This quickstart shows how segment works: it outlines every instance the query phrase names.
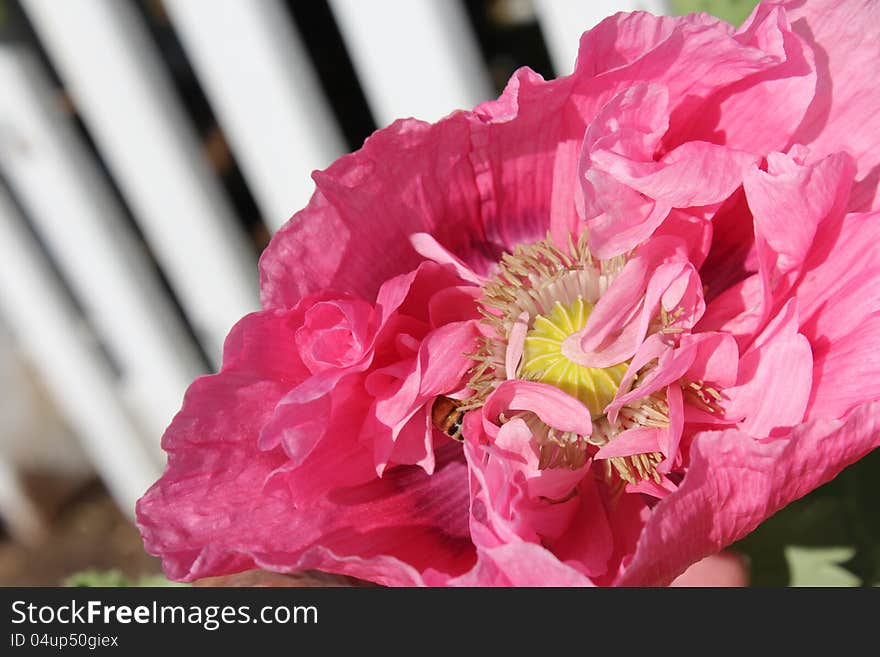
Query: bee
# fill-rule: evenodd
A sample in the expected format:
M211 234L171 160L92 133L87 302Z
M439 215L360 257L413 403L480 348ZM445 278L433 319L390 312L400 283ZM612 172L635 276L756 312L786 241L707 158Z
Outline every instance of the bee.
M434 401L431 412L432 422L434 426L446 435L459 442L463 442L462 431L462 421L466 411L460 409L461 402L457 400L444 396L437 396Z

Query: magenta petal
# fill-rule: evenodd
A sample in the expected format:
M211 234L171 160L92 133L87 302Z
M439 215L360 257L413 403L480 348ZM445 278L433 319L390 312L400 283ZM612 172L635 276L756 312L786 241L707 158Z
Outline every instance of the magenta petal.
M419 573L431 569L453 577L469 570L475 560L467 528L467 473L463 462L442 457L431 478L416 468L394 468L381 480L359 483L344 473L355 463L340 443L334 449L343 453L337 478L350 482L331 489L321 496L294 488L304 480L284 472L278 452L262 453L256 450L253 429L241 422L242 434L234 443L216 447L202 430L202 445L190 447L178 457L173 451L166 476L138 503L138 520L149 552L163 556L166 572L175 579L188 580L258 567L278 572L292 572L316 568L391 585L418 584ZM186 429L182 424L170 429L172 440L177 440ZM249 411L237 390L236 414ZM254 389L255 400L268 398L263 389ZM273 472L272 486L257 495Z
M589 576L598 578L606 574L614 549L614 538L605 507L599 491L599 484L593 478L587 478L579 488L577 498L578 505L577 512L570 521L567 531L549 544L557 558L564 563L574 566Z
M784 435L762 441L736 430L700 433L691 445L689 470L679 489L656 505L645 527L632 560L616 583L622 585L666 585L693 563L744 537L770 515L834 477L844 468L880 445L880 403L861 405L842 420L820 420L796 427Z

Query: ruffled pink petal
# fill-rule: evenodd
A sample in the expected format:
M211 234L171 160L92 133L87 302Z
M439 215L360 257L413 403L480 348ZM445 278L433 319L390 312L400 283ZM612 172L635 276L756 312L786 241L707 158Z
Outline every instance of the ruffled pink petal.
M727 125L712 124L712 117L719 117L724 89L743 80L744 89L731 89L730 97L749 89L747 79L756 88L776 78L810 77L802 50L778 10L757 15L749 29L734 37L727 25L705 17L687 17L672 23L658 19L652 26L650 19L637 15L607 19L582 39L582 45L599 50L614 42L614 55L605 52L613 66L600 68L593 88L606 95L597 109L616 93L640 83L657 83L667 90L665 96L653 95L642 109L637 103L630 103L630 116L646 119L653 113L655 120L641 121L642 138L634 135L643 148L642 165L659 167L653 156L659 150L658 161L677 147L693 143L685 148L716 156L711 177L689 178L683 174L689 163L674 156L670 168L670 177L678 170L683 176L672 185L662 185L662 176L657 179L659 190L675 191L668 201L661 196L641 200L634 189L614 188L617 178L600 165L586 186L587 218L596 217L591 223L591 246L598 256L607 257L625 251L646 237L675 205L673 197L681 190L698 190L697 180L726 182L714 190L710 204L722 200L738 187L737 173L747 161L755 162L755 158L727 150L730 146L721 138ZM810 99L810 79L788 89L798 97L780 132L791 134ZM614 154L632 160L634 142L617 142ZM731 132L745 135L747 127L737 118L729 123ZM667 131L670 112L674 131L660 150L660 139ZM781 141L779 132L772 135L772 141L755 151L769 150ZM586 50L577 67L589 72L595 64L588 62ZM634 29L622 29L625 23L644 32L640 38L633 38ZM602 112L617 118L622 108L606 109ZM745 100L749 103L762 94L753 91ZM595 206L590 211L590 199L599 200L599 214ZM744 138L741 145L755 147L754 141ZM638 51L640 46L653 48L646 53ZM629 39L634 46L632 52L627 51ZM692 123L697 135L687 132ZM710 143L723 149L706 148ZM735 140L729 143L736 149L739 145ZM791 66L783 66L791 56ZM712 103L705 102L717 93ZM766 78L756 76L765 72Z
M509 380L501 383L487 399L484 407L484 416L494 422L501 413L508 411L533 411L545 424L562 431L569 431L584 436L590 435L592 430L592 422L589 410L581 402L553 386L543 383L519 380Z
M684 375L689 381L700 381L715 385L722 390L735 384L739 365L739 354L736 342L730 334L720 333L705 332L682 336L680 343L681 349L695 348L693 361Z
M371 412L371 421L365 425L361 432L363 440L373 440L376 469L380 476L390 464L421 464L429 473L433 465L432 431L429 419L431 406L437 395L453 393L461 387L464 374L473 364L466 354L473 353L478 332L474 321L449 324L429 333L421 343L418 354L401 373L398 384L389 386L387 393L377 398Z
M305 310L303 325L296 332L295 342L303 361L313 373L333 368L340 368L355 364L362 358L371 345L371 324L373 317L373 309L371 305L359 299L342 299L324 301L316 303Z
M223 360L221 371L246 371L270 380L281 382L292 388L306 379L310 373L300 357L298 350L294 348L296 332L303 322L304 310L312 304L326 300L326 295L307 298L300 307L290 311L260 311L245 316L232 328L224 343Z
M439 243L434 237L427 233L416 233L410 236L410 241L413 247L422 257L442 265L451 265L462 280L475 285L483 285L487 279L473 271L470 266Z
M529 317L528 313L524 311L519 316L509 331L508 340L505 356L505 372L507 379L511 380L516 378L516 374L524 349L525 340L528 330L528 321Z
M854 168L851 158L843 153L831 155L813 166L802 164L808 152L795 148L792 155L770 153L767 157L767 172L755 168L747 172L744 179L744 189L755 223L755 233L759 240L759 249L764 245L763 266L777 277L801 265L811 248L819 223L829 217L839 216L845 209L852 183Z
M845 151L856 159L858 183L848 209L863 211L880 207L878 184L880 175L880 118L876 110L880 103L880 92L875 85L865 85L863 72L873 70L880 55L880 7L874 0L811 0L807 2L795 1L784 4L793 29L814 51L818 78L816 96L793 141L809 145L813 156L817 159L838 151Z
M733 415L742 415L746 418L739 425L742 430L754 436L765 436L774 431L797 424L803 419L811 389L813 363L810 343L798 330L797 302L792 299L779 313L756 340L753 347L742 356L739 367L737 386L729 388L726 392L730 399L729 412Z
M571 519L566 532L557 538L547 542L547 546L561 562L571 565L591 578L606 575L614 550L614 537L608 519L608 513L599 491L599 483L591 477L586 477L577 490L577 512Z
M501 427L494 445L480 444L470 436L464 448L471 477L472 514L471 532L475 545L485 547L520 540L535 542L558 537L565 532L579 503L570 495L585 471L539 471L533 437L523 421L516 417Z
M551 225L576 226L578 201L575 180L571 177L573 149L579 148L589 116L580 112L572 95L573 77L567 77L546 81L533 71L523 68L514 73L499 99L483 103L474 108L471 159L481 200L482 225L480 234L471 238L481 240L486 250L495 249L493 261L504 251L512 251L517 244L533 242L544 238Z
M818 420L796 427L783 435L760 441L739 430L698 434L691 446L689 470L678 490L658 503L647 522L633 557L616 583L622 585L651 586L668 584L690 565L743 537L776 511L833 478L844 468L880 445L880 403L861 405L842 420Z
M332 448L339 453L335 475L318 483L326 491L329 482L338 482L323 495L297 487L313 479L318 468L307 467L289 471L281 451L263 452L256 448L256 432L273 402L272 388L263 382L247 389L238 382L211 376L191 396L216 406L210 420L194 423L186 407L166 435L170 454L168 471L138 504L138 519L148 550L163 557L168 576L185 581L258 567L277 572L292 572L316 568L390 585L418 584L418 574L431 569L452 578L470 570L475 558L467 527L467 471L456 450L440 454L432 478L417 468L394 468L381 480L360 481L352 469L360 460L357 442L337 441ZM231 422L239 429L233 437L225 429ZM179 451L174 447L185 441L186 449ZM331 423L330 429L337 433L342 428Z
M736 32L735 40L745 46L756 48L777 58L775 64L723 87L699 102L690 101L672 115L669 130L663 141L668 149L688 141L706 141L753 153L764 153L786 149L816 95L816 75L813 51L791 28L786 14L780 7L762 2ZM765 111L772 105L774 112Z
M680 449L685 421L683 395L680 385L676 382L666 388L669 419L669 425L662 436L661 451L666 457L664 461L660 463L657 469L660 474L668 474L681 464Z
M428 322L431 326L436 327L455 322L471 319L476 320L481 318L476 301L482 293L480 288L475 286L463 285L443 289L432 295L428 304Z
M505 460L508 467L522 473L525 485L524 492L528 497L534 500L542 498L549 500L558 501L568 496L585 475L584 469L541 469L539 455L532 435L524 421L517 417L503 425L493 440L494 448L491 453Z
M662 305L668 312L679 311L680 315L671 325L689 328L699 319L705 309L699 277L691 264L684 259L682 241L669 237L660 237L652 240L641 248L627 264L595 306L584 328L570 336L563 343L562 352L569 360L587 367L608 367L624 362L633 356L645 338L650 323Z
M472 439L464 446L472 478L472 507L471 534L479 551L524 542L544 545L558 560L566 562L585 574L604 574L613 551L614 542L596 482L583 469L576 471L565 469L540 470L532 433L521 419L516 418L502 426L493 445L481 447ZM512 568L512 564L498 564L501 570Z
M820 226L815 248L804 265L806 274L795 289L802 325L801 332L811 341L814 357L813 385L807 417L838 417L854 406L880 397L880 363L878 359L877 340L880 311L880 261L877 257L877 245L880 241L880 213L850 214L836 224Z
M384 281L380 287L376 296L376 305L380 312L380 332L395 313L426 323L430 322L430 304L435 295L461 285L463 282L453 266L427 261L420 264L412 270Z
M754 222L754 263L745 265L758 271L729 288L712 300L699 326L702 330L719 330L732 333L743 348L747 347L754 335L761 331L770 314L790 297L792 288L809 268L828 256L828 240L834 242L851 187L853 171L852 158L842 153L831 155L814 164L804 164L809 152L801 147L796 147L790 156L774 153L768 154L768 172L752 169L745 177L745 192ZM739 229L727 237L722 229L715 232L722 241L744 238ZM708 281L720 269L713 263L712 268L702 274ZM732 262L729 257L716 263L721 266ZM741 249L730 252L742 258L744 254ZM740 221L744 223L748 215L742 210Z

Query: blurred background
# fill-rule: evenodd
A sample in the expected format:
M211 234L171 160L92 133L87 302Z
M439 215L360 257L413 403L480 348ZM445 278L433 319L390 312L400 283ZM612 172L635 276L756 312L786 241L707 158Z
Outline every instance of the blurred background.
M514 69L526 64L547 78L572 71L580 33L615 11L646 9L658 14L708 11L738 25L756 4L749 0L0 0L0 585L164 584L158 561L146 555L132 522L134 502L161 473L165 459L158 442L193 377L217 369L224 335L240 316L258 307L257 258L275 230L307 202L313 188L309 174L359 146L370 133L403 116L432 120L497 95ZM755 584L870 584L878 581L878 517L867 501L878 496L877 458L870 457L838 480L781 513L739 547L751 557Z

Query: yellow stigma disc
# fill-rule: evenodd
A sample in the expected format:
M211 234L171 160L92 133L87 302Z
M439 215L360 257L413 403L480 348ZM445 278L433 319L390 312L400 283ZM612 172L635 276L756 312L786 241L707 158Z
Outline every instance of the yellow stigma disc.
M581 366L571 361L562 354L562 344L565 339L585 326L593 306L579 297L567 306L557 301L549 314L537 316L525 339L524 351L519 376L526 379L553 385L583 402L595 418L602 415L604 409L614 398L628 366L626 362L606 368L590 368Z

